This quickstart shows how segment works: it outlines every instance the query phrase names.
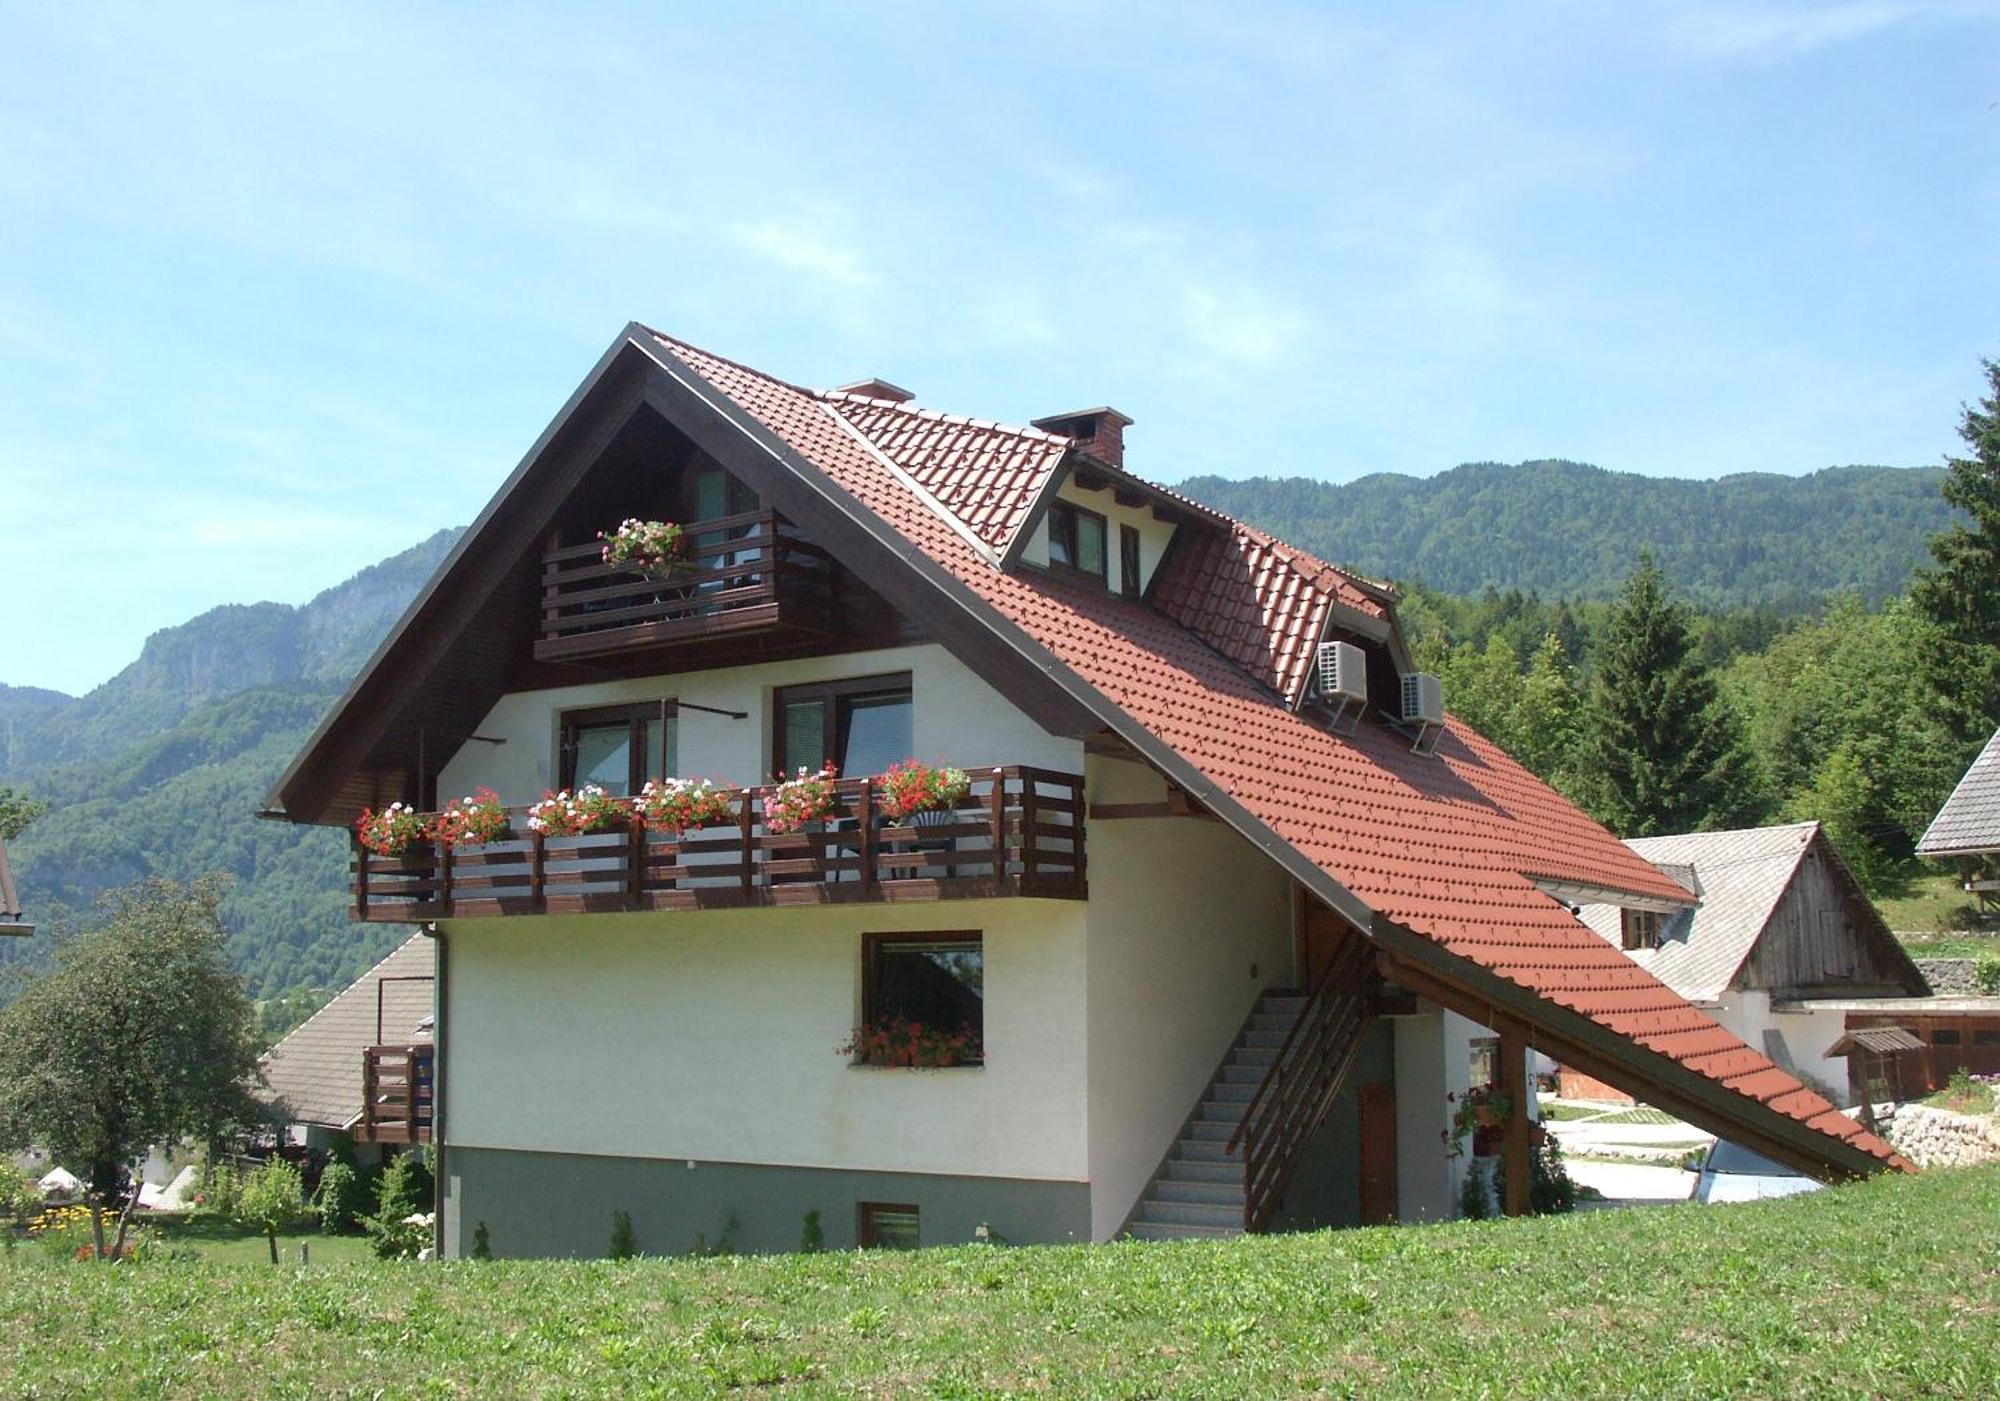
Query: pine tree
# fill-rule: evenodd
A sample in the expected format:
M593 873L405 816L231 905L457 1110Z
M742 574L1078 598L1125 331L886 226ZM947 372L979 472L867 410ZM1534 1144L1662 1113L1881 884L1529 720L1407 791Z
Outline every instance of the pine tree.
M1964 739L1983 739L2000 717L2000 362L1985 361L1989 392L1978 406L1965 408L1959 433L1972 455L1948 460L1948 474L1941 491L1946 501L1971 517L1970 524L1957 522L1930 538L1929 547L1937 568L1919 571L1910 593L1919 610L1936 625L1924 655L1925 669L1935 689L1947 700L1953 722Z
M1735 716L1719 700L1715 678L1701 661L1687 609L1670 598L1665 577L1649 555L1643 555L1608 616L1597 659L1597 677L1584 718L1584 784L1595 816L1623 836L1643 836L1725 826L1748 817L1757 806Z

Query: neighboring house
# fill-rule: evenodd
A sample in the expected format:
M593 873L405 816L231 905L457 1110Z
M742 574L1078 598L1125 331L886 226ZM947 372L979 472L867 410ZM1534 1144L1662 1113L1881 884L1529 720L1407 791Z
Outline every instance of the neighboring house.
M2000 855L2000 730L1996 730L1959 782L1918 843L1917 855L1928 859L1960 861L1967 871L1965 889L1976 896L1983 910L1990 913L2000 900L2000 872L1993 871L1993 858Z
M344 1135L371 1152L365 1145L397 1145L425 1142L430 1138L429 1095L433 1021L434 939L415 934L270 1049L259 1062L264 1082L256 1094L284 1112L288 1140L299 1147L323 1148Z
M1581 916L1598 934L1781 1067L1851 1102L1858 1102L1866 1082L1849 1078L1853 1066L1840 1046L1847 1034L1846 1014L1817 1006L1822 998L1861 1002L1928 997L1929 987L1816 821L1781 826L1629 839L1625 845L1688 887L1699 906L1664 915L1601 904L1582 905ZM1589 1090L1571 1081L1565 1093Z
M34 926L25 919L6 849L4 839L0 839L0 937L24 937L33 935Z
M1393 593L1147 482L1124 469L1124 415L1097 408L1012 427L919 409L891 383L804 390L633 325L619 335L280 780L271 801L294 821L343 825L394 800L428 809L488 786L515 809L511 835L481 847L355 857L353 916L436 930L436 1117L444 1253L602 1254L617 1209L646 1251L796 1248L810 1212L830 1245L1093 1239L1449 1216L1460 1170L1439 1144L1476 1053L1514 1105L1501 1134L1506 1207L1527 1207L1531 1050L1552 1054L1776 1159L1831 1180L1905 1165L1889 1147L1595 936L1567 907L1585 899L1671 914L1693 897L1444 710L1433 680L1412 672ZM723 812L682 839L623 820L587 837L532 829L520 805L590 782L622 794L663 775L708 776L731 788ZM911 756L968 770L970 793L924 825L885 822L875 775ZM688 567L651 576L602 564L599 535L629 518L687 522ZM902 1019L958 1034L951 1069L883 1069L849 1043ZM830 763L841 773L831 816L799 833L772 819L768 775Z

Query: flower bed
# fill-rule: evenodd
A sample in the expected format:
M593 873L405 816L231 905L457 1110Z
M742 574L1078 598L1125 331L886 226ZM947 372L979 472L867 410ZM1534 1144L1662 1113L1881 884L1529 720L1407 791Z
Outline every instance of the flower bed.
M883 1067L938 1068L977 1064L984 1060L980 1034L968 1025L954 1032L899 1018L889 1018L857 1027L848 1042L839 1047L839 1053L852 1058L857 1064Z

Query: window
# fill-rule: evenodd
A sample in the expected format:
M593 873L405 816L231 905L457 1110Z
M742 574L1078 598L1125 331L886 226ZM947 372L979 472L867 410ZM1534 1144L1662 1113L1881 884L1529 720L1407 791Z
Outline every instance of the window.
M1125 595L1135 597L1141 593L1141 549L1140 534L1137 528L1128 524L1121 524L1119 530L1120 552L1120 591Z
M980 932L965 932L864 935L863 1022L871 1028L893 1020L915 1023L947 1035L971 1033L959 1063L983 1063L983 946Z
M1973 1045L1978 1046L1989 1046L2000 1045L2000 1029L1974 1029L1973 1034Z
M774 695L773 761L777 772L788 774L801 767L814 768L831 762L843 776L859 778L875 775L913 754L911 679L908 673L838 682L779 688Z
M1472 1039L1469 1044L1469 1085L1473 1088L1498 1086L1499 1080L1499 1041L1496 1036Z
M1930 1037L1931 1043L1936 1046L1951 1046L1955 1047L1961 1045L1961 1033L1958 1029L1934 1028L1931 1032Z
M1107 522L1104 516L1059 499L1051 505L1048 513L1050 562L1052 567L1088 576L1102 583L1107 578Z
M857 1236L860 1247L896 1250L916 1249L919 1245L919 1209L916 1205L863 1202L859 1206Z
M558 785L567 789L595 783L617 797L638 793L647 779L671 775L677 767L677 715L673 701L663 700L632 705L563 712Z
M1621 909L1621 943L1624 950L1655 949L1659 948L1662 917L1658 912L1632 909Z

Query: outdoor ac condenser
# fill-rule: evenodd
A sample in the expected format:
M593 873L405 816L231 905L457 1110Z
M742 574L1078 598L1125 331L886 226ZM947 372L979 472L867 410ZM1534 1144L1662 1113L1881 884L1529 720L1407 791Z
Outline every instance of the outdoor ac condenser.
M1320 699L1335 711L1332 726L1337 733L1350 732L1358 724L1367 702L1366 654L1361 647L1345 641L1331 641L1320 644L1316 653L1317 687ZM1352 711L1352 719L1346 731L1342 731L1342 721Z
M1412 672L1401 676L1402 719L1405 725L1415 727L1417 732L1413 748L1425 754L1434 751L1438 734L1444 724L1444 711L1441 681L1435 674Z

